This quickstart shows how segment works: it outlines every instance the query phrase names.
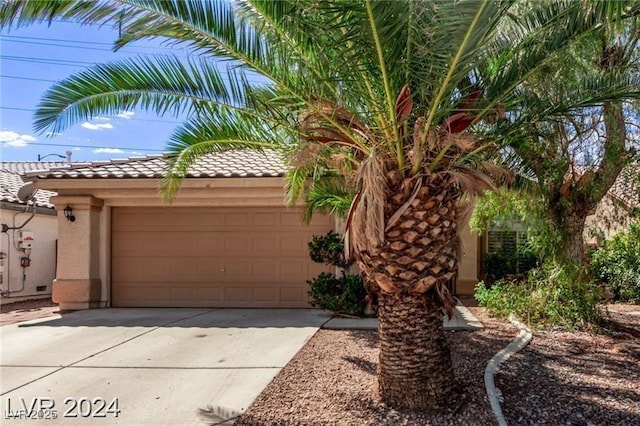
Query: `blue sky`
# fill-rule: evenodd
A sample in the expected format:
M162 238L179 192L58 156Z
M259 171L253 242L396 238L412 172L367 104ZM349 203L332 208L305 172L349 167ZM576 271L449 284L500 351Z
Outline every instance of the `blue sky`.
M111 49L111 44L117 36L117 31L110 27L80 26L66 22L54 22L50 27L43 25L32 26L0 32L0 158L4 161L36 161L39 155L57 154L64 156L66 151L70 150L74 161L100 160L161 153L165 148L168 138L180 121L170 115L163 118L140 110L124 111L117 116L104 116L72 126L60 134L35 134L32 127L33 113L42 95L53 83L96 63L108 62L142 54L168 54L172 49L160 45L140 42L114 53ZM53 155L45 159L51 161L60 160Z

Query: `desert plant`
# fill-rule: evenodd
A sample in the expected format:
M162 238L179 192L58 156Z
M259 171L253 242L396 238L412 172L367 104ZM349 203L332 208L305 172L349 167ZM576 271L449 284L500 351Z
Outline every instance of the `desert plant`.
M340 236L333 231L329 231L325 236L314 236L312 240L308 245L311 259L315 262L341 268L339 277L332 273L324 272L307 282L310 286L309 294L312 298L311 304L316 307L338 313L343 313L360 316L364 314L367 292L360 274L350 274L347 270L354 262L350 259L346 259L344 253L344 243Z
M627 301L634 303L640 303L640 224L634 222L627 231L616 234L611 239L604 242L602 247L594 252L591 259L592 272L596 278L610 287L614 294L614 300Z
M501 318L506 318L513 315L534 328L549 326L559 326L571 330L589 328L600 323L600 313L597 307L602 294L600 287L584 279L584 269L571 265L565 265L561 267L548 263L538 268L531 270L526 280L521 282L501 280L489 288L481 281L476 287L475 297L481 306L486 307L489 313Z

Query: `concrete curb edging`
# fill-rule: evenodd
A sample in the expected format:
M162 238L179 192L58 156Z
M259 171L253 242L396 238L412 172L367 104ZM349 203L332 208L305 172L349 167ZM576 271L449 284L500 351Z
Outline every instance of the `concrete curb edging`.
M494 378L494 374L499 371L499 366L511 356L521 350L528 345L532 338L532 331L522 323L510 317L510 322L520 330L518 336L508 345L494 356L486 366L484 378L486 392L490 402L492 410L500 426L508 426L501 409L500 403L503 399L501 392L495 387Z

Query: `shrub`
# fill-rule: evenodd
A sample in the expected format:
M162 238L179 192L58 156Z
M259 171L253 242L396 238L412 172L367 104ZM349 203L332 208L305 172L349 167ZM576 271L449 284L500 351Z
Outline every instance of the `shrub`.
M337 313L346 313L360 316L364 314L365 304L364 302L367 295L367 292L359 275L343 273L338 277L333 274L323 272L317 277L307 282L310 286L309 294L313 299L311 303L313 306L328 310Z
M604 242L603 246L594 252L591 259L592 274L599 280L609 286L613 293L615 300L640 303L640 225L634 222L627 231L616 234L609 240Z
M476 286L475 298L481 306L486 307L489 313L498 317L505 318L513 315L534 328L546 326L559 326L567 329L588 328L600 322L600 313L597 307L602 293L600 287L585 279L584 271L579 267L571 265L557 266L546 264L541 267L530 271L526 280L522 282L515 282L504 280L497 281L490 289L482 282Z
M309 294L312 298L311 305L337 313L345 313L360 316L364 314L367 292L360 274L350 274L344 271L354 263L344 257L344 243L337 233L330 231L326 236L314 236L309 244L310 256L313 261L341 268L340 276L326 272L307 282L310 286Z
M354 263L350 260L345 259L344 254L344 244L340 235L333 231L329 231L325 236L314 235L308 245L310 252L310 256L313 261L317 263L322 263L335 266L344 269L348 268Z
M510 275L522 274L526 274L538 265L539 259L534 250L527 244L518 244L515 255L502 248L494 252L486 253L483 262L484 272L486 275L487 283L490 287L496 281L506 278Z

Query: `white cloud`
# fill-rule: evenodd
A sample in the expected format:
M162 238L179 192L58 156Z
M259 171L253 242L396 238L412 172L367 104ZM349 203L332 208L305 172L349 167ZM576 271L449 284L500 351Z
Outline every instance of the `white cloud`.
M94 153L100 153L117 154L124 153L124 151L120 149L114 148L99 148L92 151Z
M57 132L48 131L45 135L48 137L60 136L63 133Z
M117 114L115 115L118 117L124 119L128 119L132 118L135 113L132 111L124 111Z
M96 119L94 120L106 121L110 121L110 118L109 117L99 116L94 118Z
M16 132L12 131L0 131L0 142L4 142L7 146L18 147L23 147L27 146L28 142L33 142L37 140L37 139L30 135L24 134L20 134Z
M109 123L98 124L94 124L87 122L83 122L81 125L83 128L91 130L95 130L112 129L113 125Z

